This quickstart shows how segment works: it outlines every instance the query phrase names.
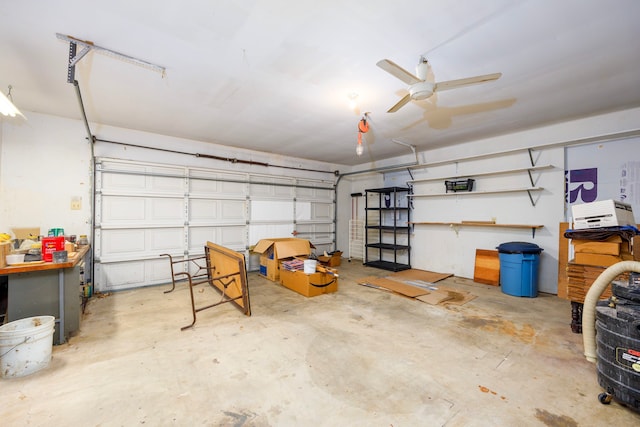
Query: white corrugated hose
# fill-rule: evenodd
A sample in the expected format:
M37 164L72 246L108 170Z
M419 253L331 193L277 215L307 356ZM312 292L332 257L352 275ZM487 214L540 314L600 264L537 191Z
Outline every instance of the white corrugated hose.
M595 317L596 305L607 286L619 275L626 272L635 272L640 273L640 262L636 261L621 261L609 267L602 272L594 282L587 293L583 306L582 319L582 328L584 348L584 354L588 361L595 363L597 358L596 353L596 338Z

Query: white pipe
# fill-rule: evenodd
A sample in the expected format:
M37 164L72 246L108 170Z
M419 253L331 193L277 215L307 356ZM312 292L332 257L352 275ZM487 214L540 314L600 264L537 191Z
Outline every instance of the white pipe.
M587 293L583 306L582 321L582 328L584 348L584 354L588 361L595 363L597 358L596 353L596 341L595 316L596 304L607 286L620 274L630 271L640 273L640 262L636 261L621 261L609 267L602 272L594 282Z
M419 162L416 150L416 146L404 142L396 139L392 139L392 143L393 142L397 144L405 146L411 149L413 153L416 160L416 164L420 163Z

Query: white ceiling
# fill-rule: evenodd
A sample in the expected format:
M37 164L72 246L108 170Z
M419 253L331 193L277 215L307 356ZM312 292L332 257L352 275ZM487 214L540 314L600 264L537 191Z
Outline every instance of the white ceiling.
M407 147L391 142L396 139L416 146L419 151L640 105L640 1L634 0L341 0L199 1L115 0L90 2L78 0L0 1L2 15L0 29L0 90L11 84L13 101L23 110L81 119L79 105L72 85L67 83L69 43L55 37L58 32L167 68L165 76L93 50L75 68L89 122L341 164L352 165L410 153ZM405 94L405 84L377 67L375 62L386 57L412 72L421 54L430 59L436 82L502 71L500 80L438 93L426 101L413 101L394 114L385 112ZM364 112L369 112L370 131L365 136L365 155L356 157L357 125ZM359 93L356 112L348 108L348 93ZM91 129L101 138L99 129Z

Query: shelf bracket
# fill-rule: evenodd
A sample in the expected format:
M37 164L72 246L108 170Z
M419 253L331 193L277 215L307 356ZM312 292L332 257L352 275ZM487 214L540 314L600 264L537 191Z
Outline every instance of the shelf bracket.
M531 228L532 234L532 239L535 239L536 228L534 227Z
M536 204L534 200L530 190L527 190L527 194L529 195L530 201L533 207L534 206L535 208L535 204Z
M531 200L531 206L535 206L536 204L537 203L533 201L533 196L531 195L531 191L527 190L527 194L529 195L529 200Z
M532 167L535 166L535 163L533 158L532 149L530 148L527 149L529 155L530 161Z

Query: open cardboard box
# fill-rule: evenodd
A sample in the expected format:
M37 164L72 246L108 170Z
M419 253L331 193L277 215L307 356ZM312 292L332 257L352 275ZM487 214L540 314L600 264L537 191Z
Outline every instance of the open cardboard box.
M22 240L29 239L33 240L37 240L40 234L40 227L28 227L26 228L12 228L12 232L14 233L16 239Z
M260 263L259 274L273 281L280 281L280 263L285 259L289 259L298 256L308 257L311 253L312 246L309 240L304 239L294 238L271 238L260 240L253 249L253 252L260 254Z
M280 273L282 285L306 297L312 297L328 293L337 292L338 288L338 277L328 273L320 272L307 274L300 270L292 271L282 269Z
M333 267L340 266L341 264L342 251L337 251L332 254L328 256L326 256L322 255L317 257L318 261L324 265L329 267Z

